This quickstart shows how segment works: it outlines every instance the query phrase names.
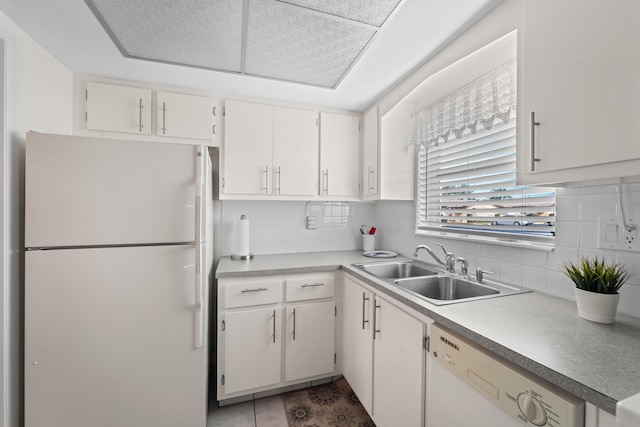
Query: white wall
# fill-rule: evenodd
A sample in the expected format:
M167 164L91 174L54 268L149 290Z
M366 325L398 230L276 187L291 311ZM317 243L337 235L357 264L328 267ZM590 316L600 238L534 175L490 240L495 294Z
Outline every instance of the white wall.
M294 202L248 201L222 201L221 209L222 256L232 255L235 248L234 225L243 213L250 220L250 251L255 254L267 254L362 249L362 240L359 229L362 224L375 225L373 221L375 205L371 203L333 202ZM309 212L318 216L318 228L314 230L306 229L306 217Z
M0 37L5 43L4 91L5 95L5 121L2 170L2 189L3 234L2 255L3 264L2 279L3 292L2 317L3 348L2 371L2 403L0 416L5 427L16 427L22 425L22 327L22 308L24 301L23 287L24 283L23 204L24 141L27 130L55 133L72 133L72 123L73 75L22 31L2 13L0 13Z
M395 250L407 256L412 256L414 248L420 244L426 244L435 249L435 243L440 242L449 250L469 260L471 272L478 267L494 272L493 278L566 299L574 300L573 283L561 273L560 266L566 261L577 261L580 256L603 256L608 260L619 261L632 273L632 277L622 289L619 312L640 318L640 253L597 249L598 216L616 216L619 212L616 185L558 189L557 208L556 244L553 252L518 248L460 240L416 236L414 232L415 222L415 207L413 202L377 202L375 222L380 225L380 238L383 248ZM622 189L625 212L629 217L640 216L640 184L625 184ZM433 261L427 253L421 252L419 259Z

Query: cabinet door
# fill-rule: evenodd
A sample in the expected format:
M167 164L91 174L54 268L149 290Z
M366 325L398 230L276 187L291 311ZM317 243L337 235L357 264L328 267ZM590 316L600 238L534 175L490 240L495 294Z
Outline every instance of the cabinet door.
M362 196L372 196L378 194L378 106L374 107L364 114L363 153L362 176L361 180L363 184Z
M279 383L281 375L281 308L270 308L226 313L224 317L225 325L224 335L225 375L224 393L231 393Z
M334 372L335 332L335 301L290 306L286 308L286 335L285 382Z
M322 112L321 117L320 141L321 196L358 196L359 192L359 117L353 115L335 114Z
M273 194L280 195L312 196L317 194L318 160L318 138L317 113L313 111L274 107L274 120L273 177Z
M518 178L521 183L549 183L575 180L575 173L544 175L549 172L617 162L640 158L640 145L638 141L640 126L637 115L640 110L640 50L629 49L628 40L640 40L640 2L623 0L585 2L580 0L523 2L523 30L519 36L519 99L522 106L518 111L519 137L518 155L519 159ZM587 175L586 179L604 178L608 176L619 176L615 166L603 171Z
M361 286L351 278L345 275L344 279L343 294L343 374L352 389L368 413L373 414L373 366L372 315L373 293Z
M162 136L198 139L213 141L213 126L214 116L212 99L206 97L164 92L157 92L157 135Z
M378 427L405 426L422 426L422 406L425 375L424 368L424 351L423 347L424 329L424 324L376 294L375 298L374 333L374 342L373 399L374 405L372 418Z
M223 193L228 194L235 194L258 195L271 193L273 130L273 106L230 101L225 103L225 138L223 146Z
M151 135L151 106L152 90L146 89L89 82L87 86L86 99L86 129L95 130L133 133Z

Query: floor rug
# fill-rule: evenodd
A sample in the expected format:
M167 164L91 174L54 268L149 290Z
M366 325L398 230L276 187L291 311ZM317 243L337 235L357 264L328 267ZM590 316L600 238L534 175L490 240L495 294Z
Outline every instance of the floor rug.
M285 394L284 400L289 427L375 427L375 425L344 378L336 381Z

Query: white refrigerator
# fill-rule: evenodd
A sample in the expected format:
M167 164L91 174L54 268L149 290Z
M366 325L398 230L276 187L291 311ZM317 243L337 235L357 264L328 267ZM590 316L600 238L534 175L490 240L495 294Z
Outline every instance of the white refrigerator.
M207 370L208 296L213 258L206 241L212 242L212 183L208 152L204 146L104 139L30 132L27 136L25 178L25 351L24 382L26 427L205 427L207 407Z

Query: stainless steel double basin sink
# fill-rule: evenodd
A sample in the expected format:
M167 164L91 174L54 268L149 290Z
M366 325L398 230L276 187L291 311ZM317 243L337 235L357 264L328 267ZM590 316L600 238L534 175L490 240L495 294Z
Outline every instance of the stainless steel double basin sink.
M387 281L408 292L435 305L442 305L523 293L528 291L492 281L485 281L481 283L456 275L441 271L431 266L412 260L397 261L353 264L353 266L380 279Z

